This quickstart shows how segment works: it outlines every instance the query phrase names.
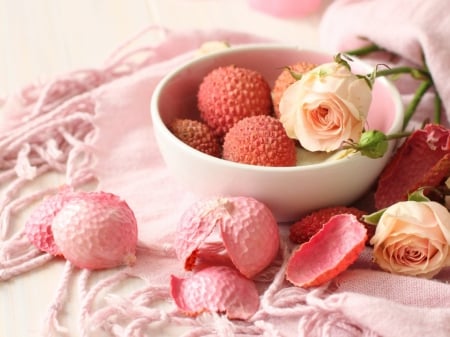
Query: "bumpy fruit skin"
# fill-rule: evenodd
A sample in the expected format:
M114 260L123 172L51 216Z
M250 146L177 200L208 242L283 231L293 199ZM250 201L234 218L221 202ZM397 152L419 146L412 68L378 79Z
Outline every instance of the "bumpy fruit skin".
M27 238L34 246L42 251L49 253L55 256L60 256L62 254L59 248L55 243L51 226L52 221L56 215L70 198L74 194L72 189L64 185L57 193L44 199L32 212L26 222L24 227Z
M213 133L211 129L204 123L200 121L188 119L175 119L169 126L170 131L179 139L188 145L204 153L217 157L221 157L221 146L217 137Z
M311 70L318 65L311 63L302 61L287 67L282 71L278 77L275 82L271 93L273 102L274 112L275 117L280 118L279 104L282 96L285 90L293 83L297 80L295 76L303 74Z
M171 277L171 295L178 307L189 316L195 316L203 312L212 312L225 313L229 319L240 319L245 320L251 317L257 310L259 306L259 296L254 282L241 275L236 269L225 266L211 266L194 273L186 278Z
M106 192L78 192L76 196L67 201L54 218L52 224L53 236L64 257L79 268L94 269L100 269L111 268L123 265L131 265L136 261L135 253L137 242L137 223L133 212L127 204L117 196Z
M177 235L174 245L178 259L183 262L186 270L195 270L197 257L207 256L210 262L216 260L223 264L224 260L224 254L217 255L218 248L222 248L235 267L245 276L249 278L253 277L270 265L278 253L280 244L278 224L273 214L265 204L251 197L238 196L233 197L210 198L203 200L199 200L186 210L181 219L177 229ZM212 234L218 234L218 238Z
M279 120L270 116L254 116L245 118L232 127L225 137L223 147L223 159L246 164L278 167L295 166L297 162L295 142L287 136L285 129Z
M216 68L206 75L199 87L197 96L198 106L202 120L208 125L219 138L222 138L235 123L245 117L259 115L268 115L272 113L272 103L270 86L261 74L253 70L232 65Z

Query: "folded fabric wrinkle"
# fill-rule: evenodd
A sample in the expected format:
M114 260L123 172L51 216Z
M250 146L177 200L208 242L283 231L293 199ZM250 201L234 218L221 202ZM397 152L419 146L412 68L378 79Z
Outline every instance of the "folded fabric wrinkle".
M389 61L384 53L374 54L372 62L378 63L413 65L426 66L433 77L433 81L442 101L443 107L447 113L442 117L441 124L449 127L450 115L450 86L448 82L448 60L450 56L450 45L448 39L448 30L450 26L450 17L441 14L450 11L450 2L443 0L434 1L402 0L393 1L387 0L337 0L330 4L323 16L319 28L320 43L326 50L333 52L350 50L374 43L397 57ZM423 100L417 112L415 120L422 122L427 118L431 120L430 113L433 109L434 102L431 91ZM417 82L410 78L403 78L394 80L405 96L405 103L409 102L414 91L417 87Z

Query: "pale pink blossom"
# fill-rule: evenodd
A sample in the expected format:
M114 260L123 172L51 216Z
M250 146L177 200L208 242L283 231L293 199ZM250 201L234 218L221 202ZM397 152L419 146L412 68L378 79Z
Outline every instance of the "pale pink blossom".
M330 152L338 149L344 141L352 141L356 142L360 139L368 113L372 97L372 89L365 79L356 75L344 64L333 62L321 65L302 75L301 79L295 82L287 88L280 101L280 119L284 126L289 137L299 140L303 148L309 151L323 151Z
M430 278L437 274L444 267L450 264L449 246L450 242L450 214L444 206L436 202L430 201L419 202L415 201L403 201L388 207L384 212L377 225L375 234L370 241L374 246L373 254L375 262L383 269L392 273Z

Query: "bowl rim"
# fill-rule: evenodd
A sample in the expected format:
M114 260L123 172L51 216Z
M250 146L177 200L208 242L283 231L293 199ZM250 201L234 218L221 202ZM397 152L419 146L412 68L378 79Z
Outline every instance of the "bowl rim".
M200 159L219 165L231 168L264 172L278 172L282 173L308 171L317 169L321 169L350 161L357 160L363 156L358 152L341 159L302 165L277 167L273 166L261 166L235 162L212 156L193 148L182 141L174 135L163 121L159 112L158 105L160 94L169 82L182 71L194 65L216 57L219 55L232 54L246 51L269 50L296 50L300 52L313 53L324 56L332 56L334 55L322 50L306 49L294 44L274 43L247 43L245 44L237 45L205 55L196 57L180 65L166 74L156 85L151 96L150 107L150 112L152 120L153 133L155 133L155 123L160 124L162 128L160 130L168 139ZM400 93L396 86L387 77L380 77L375 80L381 82L387 89L393 97L394 109L396 113L387 134L394 131L399 131L403 123L404 109ZM366 67L370 72L374 67L357 57L351 56L352 60L358 62L362 67Z

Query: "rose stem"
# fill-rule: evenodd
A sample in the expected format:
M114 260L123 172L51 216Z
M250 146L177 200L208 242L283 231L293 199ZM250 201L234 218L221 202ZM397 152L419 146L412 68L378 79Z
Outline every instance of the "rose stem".
M442 105L442 101L439 94L436 93L434 100L434 108L435 113L434 116L434 123L439 124L440 124L441 120Z
M380 51L384 51L384 49L375 44L369 44L367 46L344 52L344 54L346 54L356 56L363 56L369 54L373 52Z
M407 107L405 111L403 126L402 130L405 130L416 109L425 93L432 85L433 84L431 80L427 80L422 82L416 91L413 98Z

